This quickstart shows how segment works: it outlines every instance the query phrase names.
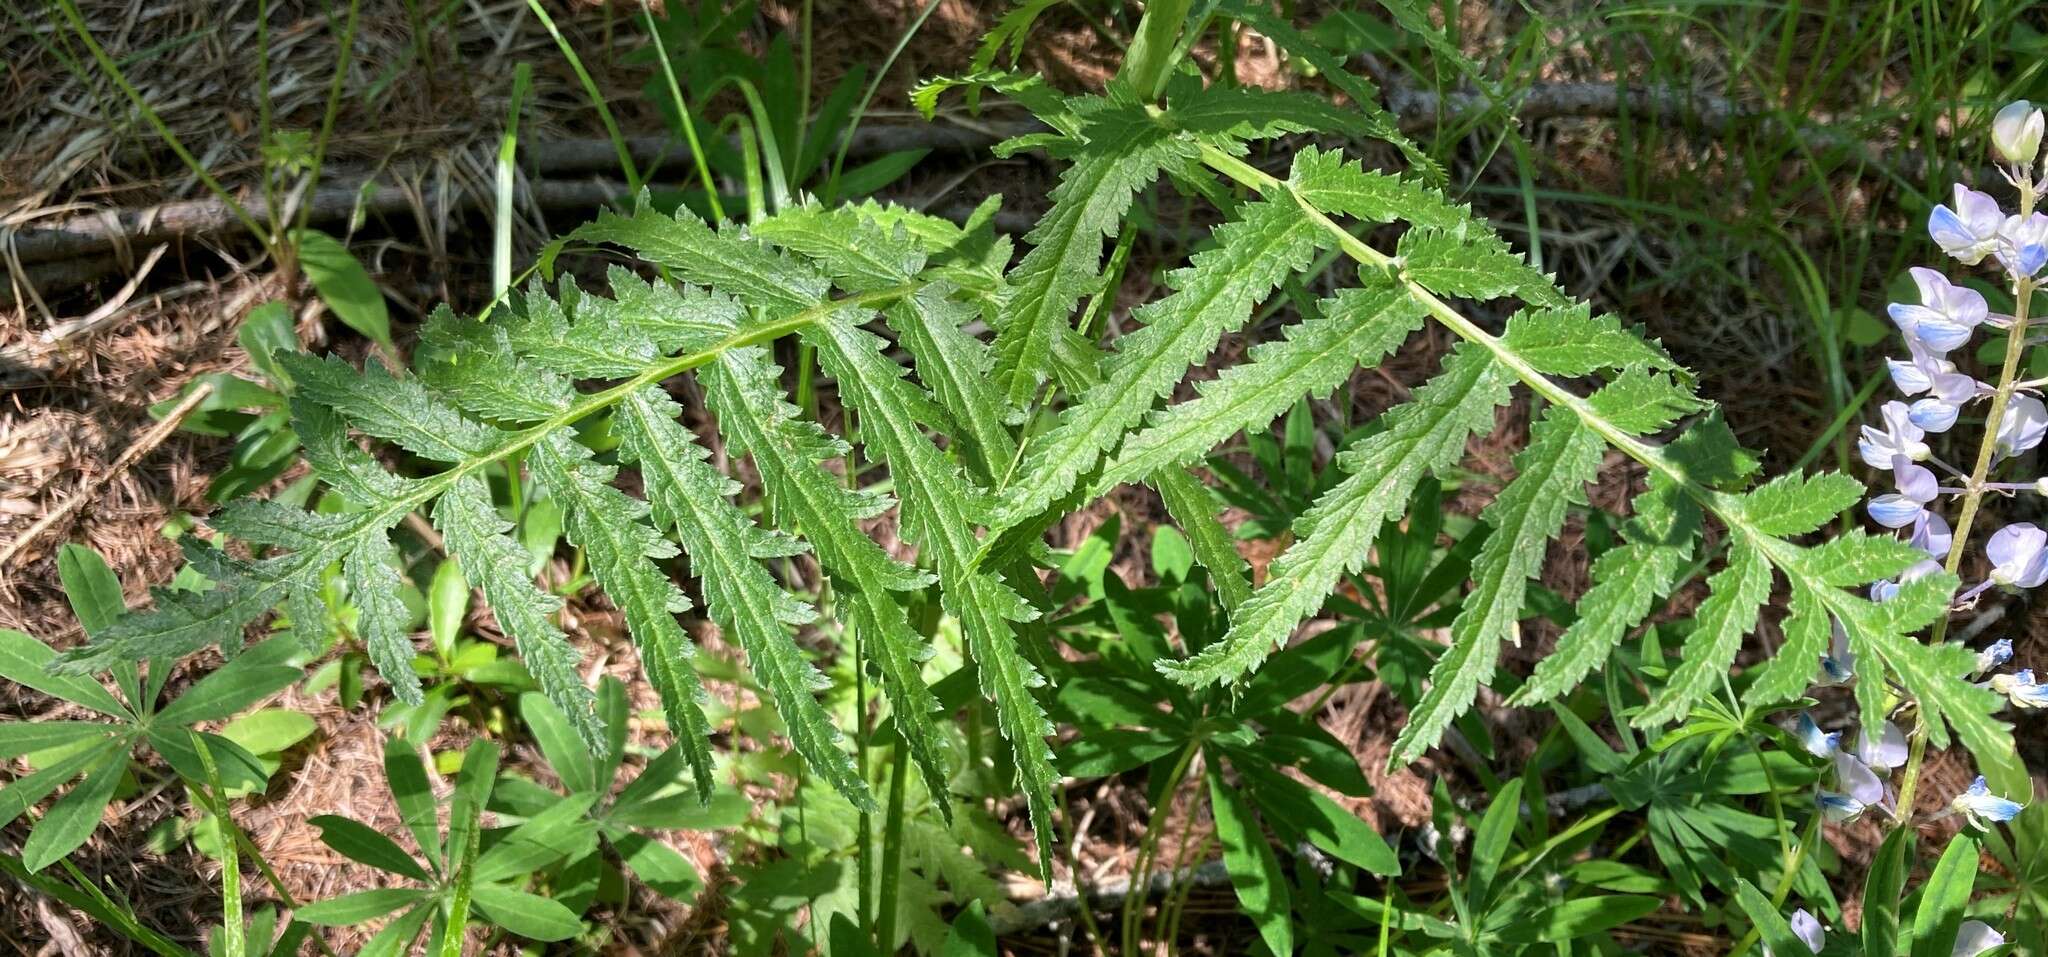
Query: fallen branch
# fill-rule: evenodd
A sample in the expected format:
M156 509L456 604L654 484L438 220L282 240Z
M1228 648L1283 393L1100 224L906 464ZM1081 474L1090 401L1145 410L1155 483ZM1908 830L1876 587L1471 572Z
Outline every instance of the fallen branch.
M1366 57L1366 70L1380 80L1389 109L1406 132L1423 132L1447 122L1473 119L1504 108L1522 125L1553 119L1610 119L1625 116L1717 134L1744 124L1757 124L1800 139L1814 152L1847 150L1861 162L1915 182L1932 166L1926 154L1853 138L1829 127L1787 118L1783 112L1691 90L1581 82L1541 83L1516 93L1503 108L1482 93L1468 90L1443 93L1411 87ZM52 225L0 233L30 283L45 289L88 280L106 272L89 266L90 258L124 246L220 236L240 227L226 204L205 198L69 218ZM521 148L529 178L525 200L542 211L594 208L626 193L617 183L560 179L616 169L617 154L609 140L589 139L534 143ZM478 209L492 201L490 196L462 187L424 186L420 191L375 183L368 174L322 188L307 201L309 222L344 222L357 212L388 217L424 207ZM854 133L847 154L855 159L914 149L972 153L1014 136L1046 129L1034 121L998 121L976 126L936 124L862 127ZM641 168L684 170L689 160L687 148L665 136L628 137L628 152ZM244 204L254 217L264 218L269 211L259 196Z
M103 253L123 245L147 245L172 240L209 238L241 229L239 220L224 202L209 198L71 217L46 226L0 233L0 241L11 245L15 261L32 266ZM529 183L524 199L543 211L592 208L629 193L621 186L608 182L563 180L559 177L617 169L617 156L608 140L579 140L532 144L521 149L528 163ZM370 216L397 216L417 208L423 196L425 208L480 208L495 200L488 192L426 184L417 192L396 185L378 184L373 176L364 173L354 178L334 177L305 201L309 223L345 222L359 210ZM1003 122L976 128L942 125L865 127L855 132L847 154L855 159L914 149L968 153L1025 132L1045 129L1036 123ZM664 137L637 137L627 140L636 165L649 169L686 163L688 150ZM250 197L243 205L254 218L266 219L270 210L262 197ZM441 196L444 187L454 195Z

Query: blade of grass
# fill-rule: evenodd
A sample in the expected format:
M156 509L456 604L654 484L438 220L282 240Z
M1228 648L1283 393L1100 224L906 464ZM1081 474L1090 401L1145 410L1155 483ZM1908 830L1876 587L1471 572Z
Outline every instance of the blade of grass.
M320 129L315 139L308 182L304 195L310 197L316 193L323 168L326 153L339 110L342 91L347 78L358 21L360 0L349 0L346 17L337 50L337 58L333 76L330 81ZM305 228L311 211L311 203L302 203L296 218L295 228Z
M622 133L601 92L579 57L538 0L527 0L527 5L553 39L575 74L596 111L613 145L630 192L637 195L644 185Z
M715 220L722 221L726 215L691 113L679 86L668 52L654 21L649 0L641 0L641 12L656 56L700 179L704 187L708 204Z
M867 88L852 113L846 129L841 137L823 195L828 206L836 203L843 166L852 138L880 85L897 59L939 4L939 0L928 0L873 75Z
M521 62L515 66L505 131L501 139L496 166L493 272L493 298L505 295L511 286L513 201L516 171L515 164L521 108L531 80L531 65Z

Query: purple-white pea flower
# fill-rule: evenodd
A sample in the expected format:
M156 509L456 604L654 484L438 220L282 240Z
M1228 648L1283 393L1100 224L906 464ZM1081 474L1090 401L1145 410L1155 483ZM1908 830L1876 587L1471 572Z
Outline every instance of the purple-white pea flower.
M1931 212L1928 227L1930 236L1945 252L1967 265L1975 265L1993 252L1998 243L1998 236L2006 218L1996 199L1986 194L1957 183L1954 187L1954 209L1940 204Z
M1913 529L1907 530L1907 544L1936 557L1948 557L1948 550L1956 541L1956 533L1948 525L1948 518L1942 518L1942 512L1928 511L1913 519Z
M1862 426L1858 446L1860 455L1865 463L1875 469L1891 469L1894 456L1903 456L1912 461L1924 461L1933 453L1924 441L1925 431L1910 421L1910 410L1904 402L1891 401L1884 404L1880 410L1884 428Z
M1993 676L1989 682L1990 689L2004 696L2016 707L2029 710L2048 708L2048 687L2037 682L2031 669L2022 669L2013 673Z
M1854 679L1855 658L1850 648L1846 630L1838 619L1831 619L1831 638L1829 651L1821 657L1820 674L1815 683L1820 686L1827 687L1845 684Z
M1872 768L1879 768L1889 771L1905 765L1908 755L1908 745L1904 735L1896 724L1888 720L1883 722L1881 734L1873 738L1864 730L1859 730L1855 751L1857 759Z
M1921 304L1892 303L1887 312L1911 342L1918 341L1935 354L1945 354L1966 344L1976 327L1989 317L1987 300L1976 290L1950 283L1941 273L1923 266L1908 270L1920 292Z
M1921 342L1908 338L1909 360L1887 359L1888 365L1894 384L1907 396L1926 395L1909 407L1908 420L1928 432L1939 433L1947 431L1952 426L1964 404L1990 390L1971 376L1956 371L1955 364L1934 354Z
M1836 785L1842 793L1866 806L1879 806L1887 803L1887 792L1884 782L1871 767L1856 756L1844 750L1837 750L1832 757L1836 778Z
M1973 919L1964 922L1959 926L1957 936L1952 948L1951 957L1975 957L2006 943L2006 938L1985 922ZM2036 110L2035 119L2039 121L2040 113Z
M2048 264L2048 215L2036 212L2025 217L2011 216L2004 221L1999 231L1995 250L1996 256L2009 273L2018 278L2032 277Z
M2048 580L2048 533L2030 523L2016 523L1997 530L1986 543L1986 553L1994 565L1989 578L1993 583L2021 588L2034 588Z
M1825 791L1819 791L1816 797L1816 803L1824 818L1828 823L1842 824L1851 823L1858 819L1869 807L1866 803L1848 795Z
M1870 600L1877 602L1885 602L1896 596L1903 584L1943 571L1943 566L1932 559L1919 562L1903 571L1897 580L1881 580L1872 584L1869 591Z
M2031 164L2039 153L2044 131L2044 114L2027 100L2017 100L2002 108L1994 117L1992 132L1993 145L2000 157L2011 163L2021 166Z
M2017 393L2012 398L2000 422L1996 443L2001 456L2008 457L2028 451L2039 445L2048 434L2048 406L2035 397Z
M1978 776L1965 792L1956 796L1951 802L1951 809L1962 815L1973 829L1986 830L1989 824L2008 822L2018 815L2023 808L2021 804L1990 792L1985 778Z
M1980 675L2002 665L2011 659L2013 652L2013 645L2010 638L1998 640L1978 652L1975 672Z
M1952 545L1953 539L1952 530L1943 516L1930 510L1924 512L1915 519L1907 538L1909 544L1936 559L1945 559Z
M1934 473L1903 455L1894 455L1891 464L1897 491L1876 497L1869 502L1866 509L1873 520L1888 528L1898 529L1911 525L1927 512L1926 506L1939 496L1939 483Z
M1794 935L1814 954L1820 954L1825 944L1824 930L1818 919L1805 909L1799 908L1789 917L1787 923ZM1776 957L1767 944L1761 947L1765 957Z
M1805 749L1816 757L1829 759L1838 750L1841 732L1823 732L1813 719L1810 714L1802 712L1795 723L1795 732Z

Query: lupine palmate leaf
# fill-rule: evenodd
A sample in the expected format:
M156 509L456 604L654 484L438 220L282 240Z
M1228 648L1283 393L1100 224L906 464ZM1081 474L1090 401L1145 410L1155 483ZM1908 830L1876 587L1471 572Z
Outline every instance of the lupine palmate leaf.
M1339 460L1350 475L1320 499L1296 524L1297 541L1273 562L1267 582L1236 610L1227 634L1188 660L1161 662L1160 669L1175 681L1193 687L1240 680L1285 641L1299 621L1318 610L1341 577L1361 568L1384 521L1399 513L1426 472L1450 466L1462 455L1468 437L1492 430L1495 408L1508 400L1509 373L1478 349L1461 349L1447 358L1442 373L1415 392L1412 400L1387 414L1387 429L1364 440Z
M1451 644L1430 673L1430 686L1412 711L1391 752L1395 764L1410 762L1435 745L1450 722L1470 707L1480 687L1491 679L1501 642L1512 637L1519 644L1518 622L1529 579L1538 573L1547 543L1560 532L1569 505L1584 503L1584 485L1596 477L1604 447L1598 436L1567 412L1553 408L1532 428L1530 444L1515 460L1518 475L1480 515L1491 531L1471 566L1473 585L1451 627Z

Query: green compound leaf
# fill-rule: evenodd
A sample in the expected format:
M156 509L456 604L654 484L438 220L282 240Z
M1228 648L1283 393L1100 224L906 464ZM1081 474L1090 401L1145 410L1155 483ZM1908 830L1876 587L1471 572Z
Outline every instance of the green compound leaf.
M540 689L560 709L592 749L604 749L603 725L595 714L595 697L583 684L576 668L580 657L551 618L561 608L561 600L538 588L524 571L528 563L527 551L507 534L513 527L496 513L488 488L478 478L466 477L455 482L436 502L432 515L435 526L443 535L451 557L459 564L466 578L481 590L504 632L510 636Z
M1286 640L1298 622L1319 609L1340 578L1363 566L1373 541L1387 519L1403 510L1417 483L1431 470L1448 467L1462 455L1468 437L1492 430L1495 408L1508 400L1509 373L1478 350L1461 348L1446 360L1443 372L1415 392L1412 400L1387 414L1388 428L1364 440L1340 460L1349 477L1327 493L1296 523L1297 540L1272 565L1267 582L1236 610L1226 635L1187 660L1160 662L1159 669L1175 682L1191 687L1240 681Z
M1517 476L1480 515L1492 530L1472 564L1473 587L1451 627L1451 645L1430 672L1430 686L1411 713L1391 752L1394 764L1410 762L1435 745L1452 720L1471 706L1479 687L1491 680L1502 640L1511 638L1519 643L1518 621L1529 580L1538 574L1547 543L1561 531L1569 505L1585 503L1583 487L1596 477L1604 447L1598 436L1563 410L1552 409L1533 427L1530 445L1516 458Z

